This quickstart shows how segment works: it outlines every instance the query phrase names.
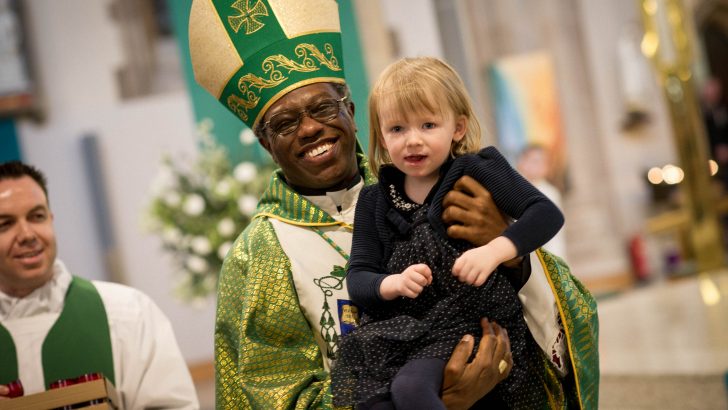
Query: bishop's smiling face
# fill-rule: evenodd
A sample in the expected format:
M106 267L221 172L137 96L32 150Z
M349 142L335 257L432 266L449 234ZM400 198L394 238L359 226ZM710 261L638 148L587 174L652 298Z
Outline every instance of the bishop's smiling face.
M359 171L356 156L356 128L354 122L354 107L352 103L343 102L338 115L330 121L323 123L313 119L308 114L301 114L300 124L296 130L288 135L272 135L268 132L258 139L282 170L290 186L303 188L334 190L345 188ZM288 93L269 108L261 121L266 122L274 115L286 112L299 113L306 108L313 106L323 100L337 100L342 97L334 86L328 83L315 83L297 89Z

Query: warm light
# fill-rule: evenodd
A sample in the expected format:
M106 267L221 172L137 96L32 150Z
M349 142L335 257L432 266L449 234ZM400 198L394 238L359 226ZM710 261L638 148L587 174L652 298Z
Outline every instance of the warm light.
M690 80L692 76L692 72L688 69L684 68L680 68L677 72L677 74L681 81L687 82L690 81Z
M682 23L682 18L680 12L677 8L673 7L670 7L667 12L669 22L670 22L673 27L677 27L681 25Z
M699 279L699 287L702 299L704 303L708 306L713 306L718 304L721 299L721 295L719 289L709 276L705 275L701 275Z
M684 173L682 169L672 164L668 164L663 167L662 170L663 177L665 182L671 185L680 183L684 177Z
M643 5L645 12L651 15L655 15L657 8L657 1L655 0L647 0L643 2Z
M647 176L649 182L656 185L662 183L664 179L663 178L662 170L661 169L657 167L653 167L648 171Z
M709 167L711 176L712 176L716 175L719 169L717 162L711 159L710 161L709 159Z
M657 50L658 44L658 40L657 35L653 32L649 32L644 34L641 44L641 48L642 52L646 57L651 58L655 56Z

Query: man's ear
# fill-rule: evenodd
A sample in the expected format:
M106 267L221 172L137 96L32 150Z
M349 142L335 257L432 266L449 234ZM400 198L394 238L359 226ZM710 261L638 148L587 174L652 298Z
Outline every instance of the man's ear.
M346 104L347 109L353 119L355 112L355 103L349 99Z
M348 113L349 113L351 120L354 126L354 133L358 132L358 128L355 119L355 103L349 99L348 99L345 105Z
M265 149L276 163L277 163L276 157L275 156L272 150L270 145L270 141L265 137L258 137L258 141L261 146Z

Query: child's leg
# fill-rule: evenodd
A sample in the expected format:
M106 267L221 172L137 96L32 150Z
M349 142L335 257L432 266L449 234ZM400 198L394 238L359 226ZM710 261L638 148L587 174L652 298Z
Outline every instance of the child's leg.
M402 367L394 378L390 389L393 403L398 410L407 409L445 409L439 394L442 382L444 368L446 363L443 359L419 359L413 360L407 363Z

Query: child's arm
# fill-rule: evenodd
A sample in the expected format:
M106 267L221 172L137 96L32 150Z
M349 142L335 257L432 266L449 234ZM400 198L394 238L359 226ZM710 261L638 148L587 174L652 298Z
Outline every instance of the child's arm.
M452 274L461 281L475 286L479 286L483 285L492 272L502 263L512 259L518 254L515 246L511 240L504 236L499 236L487 244L464 252L455 262L452 269Z
M363 187L358 200L355 212L355 224L346 281L348 293L352 301L363 308L375 308L383 303L384 298L380 294L381 283L387 277L384 265L385 246L380 235L380 229L387 229L383 222L377 219L381 211L377 212L381 204L381 188L377 185Z
M381 282L379 292L383 300L392 300L400 296L411 298L415 298L421 293L425 286L429 285L432 281L432 273L429 267L424 264L416 264L408 267L402 273L387 275Z
M531 252L548 242L563 227L564 217L560 210L542 193L517 172L494 147L488 147L477 153L480 160L473 164L467 172L489 190L496 205L505 213L517 221L506 229L502 236L507 237L515 246L517 255L521 256Z
M458 258L453 266L453 274L462 281L477 286L482 285L499 264L532 251L543 245L556 234L563 224L563 215L555 205L516 171L494 147L487 147L465 165L465 173L470 174L490 192L495 203L502 211L517 221L508 227L501 236L482 246L465 252Z

